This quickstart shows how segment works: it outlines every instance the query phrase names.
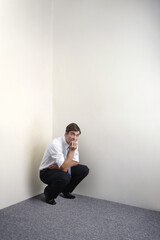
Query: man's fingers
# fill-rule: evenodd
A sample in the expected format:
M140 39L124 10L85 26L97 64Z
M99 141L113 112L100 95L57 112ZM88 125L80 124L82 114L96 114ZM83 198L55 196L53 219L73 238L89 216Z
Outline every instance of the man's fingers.
M77 142L73 141L70 142L70 147L76 149L77 147Z

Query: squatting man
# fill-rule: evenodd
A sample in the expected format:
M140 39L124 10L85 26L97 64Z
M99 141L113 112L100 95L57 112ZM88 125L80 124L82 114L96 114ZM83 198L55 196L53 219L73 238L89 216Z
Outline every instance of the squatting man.
M58 138L53 139L47 148L44 154L42 161L40 165L40 178L43 183L48 184L44 190L45 199L47 204L55 205L56 201L55 200L60 193L65 198L74 200L75 196L71 194L78 184L87 176L89 172L89 168L85 165L79 164L78 138L81 133L81 131L78 125L74 123L70 123L66 128L65 135Z

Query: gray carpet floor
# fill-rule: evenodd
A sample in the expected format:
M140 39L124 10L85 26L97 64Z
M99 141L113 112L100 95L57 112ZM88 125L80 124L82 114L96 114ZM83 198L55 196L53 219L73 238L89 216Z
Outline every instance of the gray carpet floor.
M57 204L53 206L45 203L43 194L11 206L0 210L0 239L3 240L160 240L160 212L142 209L125 205L78 195L76 195L76 199L71 200L65 199L59 196L57 199Z

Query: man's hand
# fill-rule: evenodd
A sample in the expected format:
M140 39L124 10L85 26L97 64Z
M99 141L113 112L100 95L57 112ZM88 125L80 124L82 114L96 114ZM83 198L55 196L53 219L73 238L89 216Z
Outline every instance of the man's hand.
M75 141L71 141L70 144L70 149L71 151L75 151L77 148L77 142Z
M57 164L52 164L47 168L52 169L59 169Z

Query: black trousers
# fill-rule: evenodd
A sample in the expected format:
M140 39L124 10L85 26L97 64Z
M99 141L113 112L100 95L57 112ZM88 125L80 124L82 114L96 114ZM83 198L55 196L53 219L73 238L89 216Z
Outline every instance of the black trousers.
M78 165L71 168L71 175L58 169L49 169L47 168L40 171L40 178L42 182L48 185L45 189L47 192L50 199L54 199L62 192L63 194L72 193L73 191L80 182L87 176L89 172L89 168L85 165L79 164Z

